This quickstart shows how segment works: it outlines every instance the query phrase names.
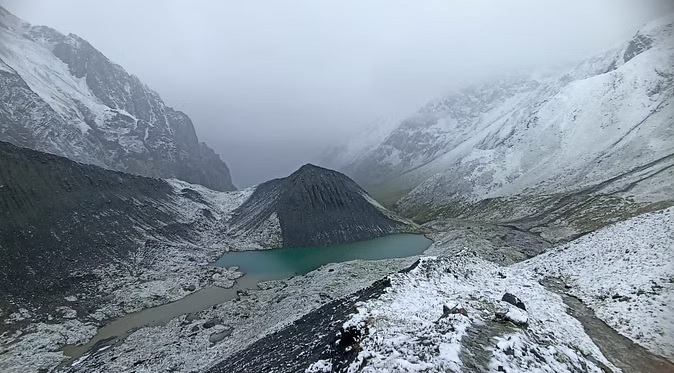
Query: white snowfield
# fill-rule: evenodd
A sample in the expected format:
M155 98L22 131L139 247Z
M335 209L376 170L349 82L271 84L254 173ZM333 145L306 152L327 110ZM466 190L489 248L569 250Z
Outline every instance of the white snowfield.
M412 271L391 276L392 286L385 295L360 305L357 314L344 324L345 328L356 326L364 332L357 361L350 367L349 372L355 372L362 366L364 372L402 371L409 372L460 372L471 355L479 355L483 345L487 345L491 371L524 372L603 372L597 361L616 371L620 371L608 362L577 320L568 314L560 296L547 290L538 281L546 277L561 277L571 285L571 292L596 312L596 316L618 331L655 354L674 360L674 317L671 305L674 300L674 208L642 215L605 228L526 261L504 268L477 257L469 250L451 258L427 257ZM524 311L500 300L507 291L523 301L526 307ZM514 323L495 327L494 317L498 312ZM466 309L466 316L458 312L443 316L443 306ZM527 329L514 326L527 322ZM613 299L616 294L630 299ZM476 339L475 333L484 337Z

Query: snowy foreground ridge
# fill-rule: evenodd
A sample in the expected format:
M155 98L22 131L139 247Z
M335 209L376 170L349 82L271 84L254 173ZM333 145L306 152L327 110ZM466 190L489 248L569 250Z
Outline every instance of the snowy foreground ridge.
M474 364L488 364L490 371L523 372L603 372L607 368L614 372L621 371L605 357L578 320L571 316L561 297L540 284L540 280L548 276L562 277L571 286L571 291L591 307L601 319L652 352L672 359L674 328L672 313L667 305L672 303L674 292L672 261L674 207L660 212L646 214L609 227L521 263L505 267L483 260L468 249L453 258L425 257L411 271L390 276L392 287L383 295L360 305L356 314L344 324L343 329L361 336L355 348L360 349L358 357L347 370L369 372L392 371L418 372L473 371ZM321 360L310 366L306 372L328 372L331 368L331 361ZM501 300L505 293L512 293L523 302L526 310Z
M461 371L470 354L486 354L491 371L538 371L542 372L581 371L602 372L598 362L611 366L584 331L581 324L565 312L565 307L560 297L543 289L532 273L514 268L502 268L470 254L457 258L426 258L411 272L393 276L391 290L378 299L363 304L358 313L344 325L346 329L353 325L365 331L365 336L360 343L361 351L348 372L355 372L365 363L364 372L388 371L432 372ZM526 303L526 311L500 300L506 292L514 293ZM442 309L464 309L466 312L446 313ZM495 321L497 313L513 321Z

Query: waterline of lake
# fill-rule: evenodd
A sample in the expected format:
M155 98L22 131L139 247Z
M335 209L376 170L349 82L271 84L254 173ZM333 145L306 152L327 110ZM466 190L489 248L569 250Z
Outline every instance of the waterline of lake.
M226 267L236 266L245 275L237 280L231 288L207 287L186 296L180 300L126 315L112 321L98 329L96 336L83 346L68 345L61 350L72 358L63 365L71 364L81 358L114 345L141 327L163 325L182 314L195 313L236 298L239 292L258 288L257 284L263 281L278 280L308 273L326 264L343 262L353 260L376 260L408 257L422 254L433 242L422 235L398 234L364 241L328 247L285 248L259 251L231 252L224 254L214 265Z
M223 267L238 267L241 272L267 280L276 280L304 274L330 263L339 263L357 259L364 260L376 260L409 257L422 254L430 245L432 241L421 235L407 234L396 234L358 242L328 247L283 248L279 249L235 252L227 252L214 264Z

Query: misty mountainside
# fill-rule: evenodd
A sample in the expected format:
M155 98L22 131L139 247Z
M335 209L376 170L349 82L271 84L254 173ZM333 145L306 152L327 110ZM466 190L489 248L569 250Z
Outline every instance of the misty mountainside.
M198 140L193 124L188 116L165 105L157 93L148 88L135 76L129 74L120 66L112 62L86 41L72 34L66 36L48 27L31 25L19 19L0 7L0 140L107 168L151 177L176 178L222 191L234 190L228 167L212 149Z
M471 87L430 103L402 122L376 145L357 149L357 154L341 155L351 163L335 165L376 195L400 197L409 191L396 205L396 210L406 216L425 221L437 216L469 217L490 220L527 220L526 227L542 226L581 210L580 206L589 206L617 216L629 210L635 212L664 207L674 201L674 190L671 181L674 176L674 43L672 26L674 15L668 15L645 26L620 48L586 60L564 73L541 78L512 77ZM591 221L561 223L554 234L563 236L597 228ZM540 219L533 215L547 215ZM593 215L587 211L580 215Z
M233 236L253 240L266 247L281 247L328 246L358 241L395 233L420 231L415 224L392 213L380 205L352 180L341 173L312 165L308 163L287 177L268 181L257 186L251 197L232 213L228 231Z

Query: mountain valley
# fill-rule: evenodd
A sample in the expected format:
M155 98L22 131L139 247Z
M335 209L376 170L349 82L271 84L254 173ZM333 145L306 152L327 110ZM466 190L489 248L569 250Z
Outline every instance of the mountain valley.
M225 161L198 138L189 116L166 105L155 92L78 36L27 23L0 7L0 371L5 373L224 372L479 372L662 373L674 371L674 64L674 13L650 22L619 47L580 62L572 69L534 76L514 76L470 86L433 101L402 121L383 121L348 144L334 144L317 164L307 163L288 175L237 191Z

